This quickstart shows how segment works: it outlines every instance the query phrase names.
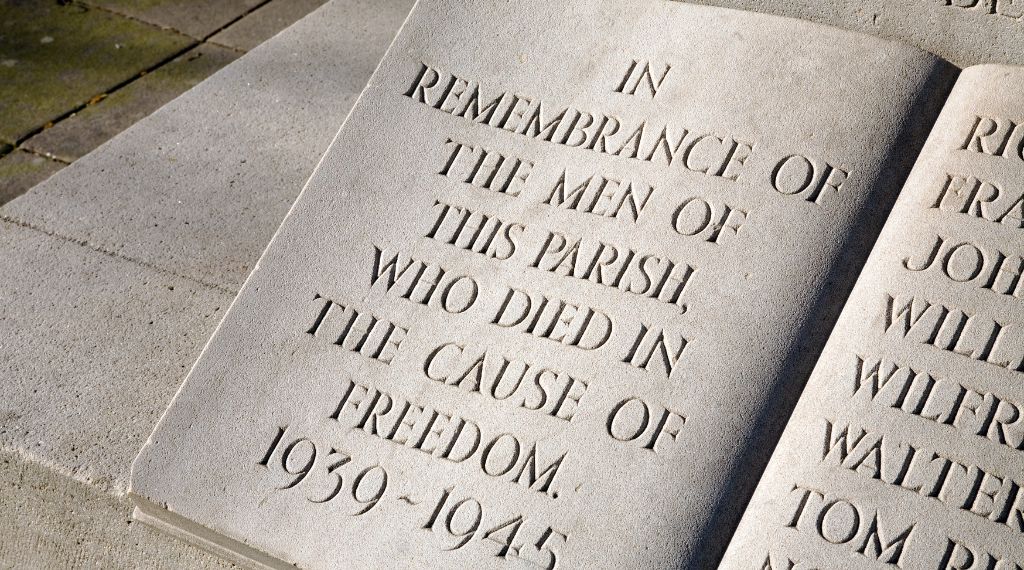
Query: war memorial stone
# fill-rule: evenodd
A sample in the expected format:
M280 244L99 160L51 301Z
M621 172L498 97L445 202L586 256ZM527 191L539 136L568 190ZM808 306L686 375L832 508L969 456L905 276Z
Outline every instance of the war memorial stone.
M633 220L621 182L590 171L565 188L566 198L556 205L565 212L544 212L553 206L534 199L529 207L495 205L473 195L486 177L465 183L433 183L426 186L438 199L454 196L460 201L434 205L434 215L447 206L449 230L464 225L455 244L434 237L409 240L450 271L450 256L474 280L512 286L525 292L568 291L545 310L571 311L557 303L596 295L605 306L592 306L621 322L689 327L676 375L670 387L646 371L630 376L631 366L610 352L590 361L589 353L633 348L616 336L592 352L552 344L550 337L509 344L501 327L472 321L473 309L464 310L470 324L427 306L410 325L394 362L384 351L347 376L380 393L362 429L335 422L355 453L316 487L324 499L344 477L338 493L324 507L335 508L347 498L352 509L321 526L328 514L285 519L305 524L301 532L331 537L329 540L307 539L323 549L380 547L368 540L385 536L391 550L367 562L371 566L543 566L549 550L561 567L611 567L630 557L674 567L714 568L831 324L805 317L799 336L817 335L779 367L796 370L793 378L771 378L771 370L729 377L720 361L751 352L776 362L780 345L743 347L727 326L760 327L747 338L764 339L764 330L788 334L792 324L770 321L763 309L776 301L773 287L807 287L806 298L822 300L804 312L826 321L837 314L866 250L849 254L846 268L833 266L833 277L816 291L816 283L792 285L804 267L788 267L788 275L770 278L706 308L689 301L697 286L728 292L745 273L778 270L779 245L749 249L757 271L729 265L741 252L727 253L726 240L751 234L751 239L779 244L781 236L811 242L814 226L793 235L774 228L807 212L788 212L781 218L756 190L775 187L743 163L736 180L695 171L703 167L695 163L712 141L698 143L689 153L696 170L681 160L685 149L701 132L681 122L678 131L670 126L678 109L693 105L682 87L670 102L666 96L680 70L698 64L691 96L702 96L705 107L689 109L692 113L724 101L717 113L763 104L764 80L784 81L796 95L811 97L799 80L812 74L816 62L823 81L845 81L875 46L882 54L900 48L854 34L788 21L788 26L767 27L781 36L768 44L802 48L776 51L774 58L750 47L766 37L751 39L744 23L763 20L737 17L730 28L736 35L694 48L708 37L701 25L685 28L694 37L658 43L665 52L616 61L607 70L597 64L611 59L596 59L576 48L569 58L595 65L560 79L548 64L544 80L531 78L532 68L505 77L509 64L475 78L440 65L450 60L440 57L429 66L438 73L438 84L424 88L425 97L440 97L452 75L469 81L487 79L478 95L481 116L499 94L521 117L510 115L506 126L525 124L533 110L525 100L542 94L544 126L573 103L593 117L577 130L593 135L603 117L590 104L621 123L617 139L601 127L614 152L633 128L621 119L646 116L653 102L671 134L660 163L638 157L616 166L627 154L590 150L581 142L583 157L555 154L555 173L571 173L570 165L640 176L655 190ZM128 521L128 465L367 78L411 2L335 1L0 211L0 359L5 362L3 409L0 409L0 567L222 568L221 562L161 533ZM1022 218L1017 161L1023 129L1020 102L1012 97L1024 82L1019 70L993 67L966 70L721 566L724 568L939 568L941 570L1013 570L1021 567L1019 425L1013 351L1022 345L1018 325L1020 256L1024 249L1016 232L981 229L997 225L1010 228ZM895 39L939 54L959 66L989 62L1021 63L1022 21L1012 15L1016 1L899 1L747 2L718 0L704 2L792 16ZM577 285L539 279L526 257L467 253L464 244L485 242L464 232L483 232L472 206L492 207L484 216L512 215L525 231L532 226L578 238L596 235L610 271L616 269L609 248L641 256L635 245L652 245L674 263L676 255L695 270L673 317L658 312L660 301L620 288L607 295L586 292L602 285L604 265L599 257L588 280L574 277L566 264L561 273L547 272ZM952 81L941 64L929 85L889 85L886 81L841 83L829 90L836 108L794 106L775 101L774 116L747 109L734 120L742 125L756 125L750 132L790 129L767 138L813 160L812 150L849 175L840 187L870 194L859 217L814 239L867 248L903 178L878 176L873 184L819 137L833 137L859 118L861 98L890 97L895 89L920 90L919 103L932 113ZM628 480L611 482L625 493L612 497L606 487L568 504L561 499L524 501L514 477L519 465L503 477L489 475L528 428L540 452L566 453L550 489L558 493L569 474L585 484L568 496L590 493L588 482L608 477ZM474 427L504 431L488 433L473 455L458 463L379 435L409 402L403 422L435 412L434 429L464 421L462 441L467 446ZM478 363L461 345L437 361L463 365L465 373L434 379L417 373L381 378L379 370L400 369L403 355L418 336L456 333L499 355ZM864 163L913 160L932 117L921 117L918 123L905 123L911 111L886 118L900 124L864 126L863 145L889 145L875 153L853 152ZM552 145L546 129L526 142L495 127L503 114L485 120L500 138L485 149L500 149L480 171L496 172L484 191L499 189L516 158L507 149L523 152L543 173ZM262 446L250 462L262 462L273 446L275 455L258 468L275 469L281 487L293 482L310 444L299 443L282 463L287 446L309 434L251 429L246 437ZM741 60L752 52L771 65L743 91L699 87L721 73L713 64ZM628 402L615 414L615 435L633 435L623 430L645 426L631 443L643 450L657 436L648 454L654 454L655 467L640 453L625 456L617 450L622 443L596 418L626 393L642 394L645 399ZM405 505L417 495L394 496L395 484L403 490L431 488L431 508L451 486L431 528L425 531L427 504L418 507L424 519L410 523L408 511L392 507L388 516L372 519L395 501ZM695 249L667 222L662 196L679 205L689 197L690 232L705 223L706 250ZM627 26L624 21L615 44L624 57L657 35L679 36L649 22ZM237 560L239 552L276 567L294 559L273 551L268 557L255 534L234 537L224 552ZM335 317L351 317L361 307L315 306L308 328L327 310L316 340L328 349L338 338ZM532 376L536 383L518 394L485 389L528 383L534 370L569 362L562 374L573 377L577 392L567 394L556 409L557 370ZM155 510L166 529L175 524L211 551L219 548L208 541L224 539L222 532ZM505 52L506 29L494 32L496 48L463 57L521 57L528 68L541 56L525 39L518 53ZM320 456L294 488L279 491L283 495L311 490L314 480L344 458L334 455L329 465L322 442L313 442ZM477 30L439 26L426 44L446 39L434 49L458 51L465 37ZM778 71L797 64L773 59L798 58L830 39L848 44L804 60L800 74ZM671 345L651 343L657 350L640 353L650 369L671 355ZM583 37L571 31L562 37L591 41L609 27L608 20L586 21L591 30ZM884 310L867 290L893 296L894 319L886 329ZM687 361L694 347L728 336L716 353ZM521 481L545 475L549 456L534 453L534 471L522 471ZM468 96L457 80L436 114ZM526 534L541 519L553 530L542 545ZM727 324L700 322L703 315L743 311ZM354 271L372 271L372 257L355 249ZM909 133L910 145L891 144L885 135L872 142L874 133ZM350 560L323 556L304 566L346 566ZM699 262L727 266L705 284ZM489 450L489 472L482 471L480 446L507 434ZM168 473L199 472L188 455ZM389 489L375 502L375 485L387 468ZM547 198L549 189L526 188L515 196ZM464 252L507 269L477 265L460 257ZM800 130L794 124L823 112L826 118ZM648 19L664 17L651 1L640 16ZM430 181L431 171L416 172L412 189ZM362 404L350 405L344 417L360 421ZM621 212L609 217L595 198L617 206ZM296 506L278 498L289 514L307 504L301 495ZM601 229L602 217L617 220L622 229ZM377 349L366 344L353 354L356 361ZM723 61L718 54L741 46L743 53ZM598 75L620 79L597 91ZM816 269L823 262L805 253L802 263ZM750 166L760 160L763 145L752 148ZM652 405L651 394L664 397L664 411ZM556 516L573 523L560 528L547 522ZM629 103L610 105L611 98L629 95ZM245 387L264 390L259 376ZM566 17L555 12L538 27ZM462 390L441 400L437 390ZM310 412L310 422L324 420L322 411ZM451 485L438 488L438 469ZM337 368L344 383L350 361ZM408 89L416 75L395 82ZM409 265L407 280L425 264ZM904 317L916 328L900 333ZM382 296L366 296L376 310ZM946 177L928 182L923 171ZM718 113L704 124L719 128ZM389 413L383 403L398 393ZM570 220L579 213L594 224ZM360 477L358 496L348 489ZM621 196L606 195L606 188L617 188ZM480 523L470 533L480 504ZM365 280L352 291L369 291ZM467 112L448 119L466 122ZM333 155L339 169L346 156ZM724 142L726 130L712 132ZM364 457L381 460L356 465ZM906 164L889 167L906 173ZM731 120L721 120L725 128L734 128Z
M916 48L795 20L691 5L643 1L477 2L420 1L133 467L131 493L139 518L248 565L306 567L711 567L720 557L797 396L956 75L956 68Z

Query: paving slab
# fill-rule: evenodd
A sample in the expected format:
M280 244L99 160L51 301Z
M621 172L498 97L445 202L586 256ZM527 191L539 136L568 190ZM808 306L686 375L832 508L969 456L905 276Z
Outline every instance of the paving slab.
M194 38L203 39L267 1L265 0L86 0L87 4L99 7L152 24L184 33Z
M77 4L63 4L55 2L3 2L0 6L0 139L14 143L54 119L181 51L194 42L191 38Z
M27 191L32 187L46 179L64 167L63 163L21 150L16 149L0 157L0 205L6 203Z
M936 54L961 67L989 63L1024 64L1024 3L1019 0L948 0L932 1L908 0L685 0L691 2L793 17L849 29L908 43Z
M211 41L244 51L248 51L254 48L311 11L324 4L326 0L275 0L262 6L235 23L211 37Z
M16 453L0 450L0 527L4 532L0 545L0 567L19 569L73 569L91 568L101 570L136 569L158 570L201 569L228 569L236 567L201 550L193 548L141 524L133 523L129 518L130 506L126 500L103 492L86 484L69 481L66 477Z
M83 242L54 236L18 223L0 222L0 329L5 330L0 348L5 371L4 397L0 403L0 447L22 451L60 472L111 493L124 487L117 475L127 469L135 449L145 441L146 431L162 414L159 404L172 398L180 380L231 302L232 295L98 250Z
M387 1L349 0L331 2L274 41L263 45L107 143L101 149L76 161L70 171L55 177L2 209L6 214L45 229L84 240L128 257L234 291L239 287L281 221L375 67L411 5L411 0Z
M136 80L27 140L22 146L37 152L71 162L81 157L194 86L213 73L238 58L240 54L234 50L210 44L202 44Z
M164 410L236 290L202 281L211 274L195 267L233 266L224 273L239 281L261 251L374 68L411 5L411 0L381 4L371 1L335 0L75 163L67 177L43 183L0 210L0 360L4 365L0 444L10 462L0 469L0 525L17 530L0 546L0 567L144 567L199 568L219 566L165 535L129 522L125 497L130 462ZM178 158L167 150L183 146L191 147ZM247 164L244 177L227 166ZM207 250L192 243L216 244ZM189 254L201 253L198 264Z

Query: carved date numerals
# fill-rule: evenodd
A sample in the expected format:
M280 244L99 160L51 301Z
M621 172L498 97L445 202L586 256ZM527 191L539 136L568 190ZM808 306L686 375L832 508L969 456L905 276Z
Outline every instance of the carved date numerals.
M531 539L520 539L531 532L522 528L530 524L523 515L516 515L487 522L489 518L483 505L475 498L469 497L458 499L453 496L453 487L442 491L427 521L421 528L434 533L450 535L452 543L444 549L450 551L462 548L475 538L497 544L499 548L495 555L500 558L518 558L549 570L556 568L558 560L557 547L568 540L568 536L548 526L543 529L526 554L521 551Z
M303 483L313 473L313 479L304 487L318 487L323 489L307 495L306 500L312 503L322 504L331 502L343 494L361 507L352 515L359 516L372 510L384 495L388 484L388 474L382 466L376 464L359 470L351 477L342 473L352 462L352 456L331 446L325 454L323 448L308 438L300 437L285 444L288 425L279 428L265 454L257 465L275 471L280 468L289 479L276 488L280 490L293 489Z

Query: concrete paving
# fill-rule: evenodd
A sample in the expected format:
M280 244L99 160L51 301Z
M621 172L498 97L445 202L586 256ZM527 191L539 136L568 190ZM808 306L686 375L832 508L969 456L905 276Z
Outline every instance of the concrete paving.
M335 0L0 209L0 362L8 363L0 412L0 524L19 530L0 550L0 567L219 567L220 563L167 537L132 524L124 495L131 463L236 292L344 118L409 10L412 0Z
M281 0L263 5L249 14L244 18L222 30L210 38L211 42L241 50L247 51L252 49L295 21L304 14L322 5L326 0L289 0L283 3Z
M88 102L91 98L114 88L191 46L194 40L176 32L156 29L151 26L105 12L72 4L62 5L55 2L12 3L0 3L0 136L6 143L16 143L35 130L59 119L65 113Z
M0 204L5 203L23 193L25 189L33 186L44 180L62 168L65 164L60 162L19 149L11 151L11 146L6 146L8 154L0 156Z
M240 54L232 49L204 43L199 45L164 65L112 93L96 104L88 106L66 119L28 139L22 146L40 154L48 155L67 162L73 162L151 113L160 106L172 100L179 94L194 86L219 69L238 58Z
M0 2L0 205L40 182L39 173L51 174L93 149L315 8L323 1L263 0L147 0L143 1L87 0L64 2ZM36 168L32 177L4 165L25 163L17 152L9 160L3 157L18 147L51 160L49 164ZM223 31L223 43L216 45L202 41Z
M104 491L117 492L122 486L116 473L131 463L134 456L131 448L140 446L163 411L147 403L171 399L190 364L188 355L202 346L231 301L231 295L164 271L128 262L76 240L5 220L0 223L0 273L0 322L4 331L2 349L5 373L3 403L0 407L0 443Z
M174 540L156 530L133 521L126 516L128 502L88 485L68 480L65 476L8 451L0 451L0 493L4 507L0 511L0 527L5 531L0 544L0 567L16 569L95 569L99 570L127 568L153 570L209 569L236 568L210 554Z
M196 39L203 39L235 21L258 7L268 3L268 0L84 0L85 4L100 8L135 19L186 34Z

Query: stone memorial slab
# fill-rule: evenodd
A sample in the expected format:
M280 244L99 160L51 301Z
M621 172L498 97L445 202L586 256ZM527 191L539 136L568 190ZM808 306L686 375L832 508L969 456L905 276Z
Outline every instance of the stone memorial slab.
M963 71L825 349L721 567L728 569L896 568L954 570L1011 570L1024 568L1024 361L1024 232L1024 92L1024 68L982 65Z
M795 20L682 4L646 1L484 2L420 1L133 467L130 493L140 519L255 567L349 567L710 567L717 562L858 271L955 77L956 69L915 48Z

